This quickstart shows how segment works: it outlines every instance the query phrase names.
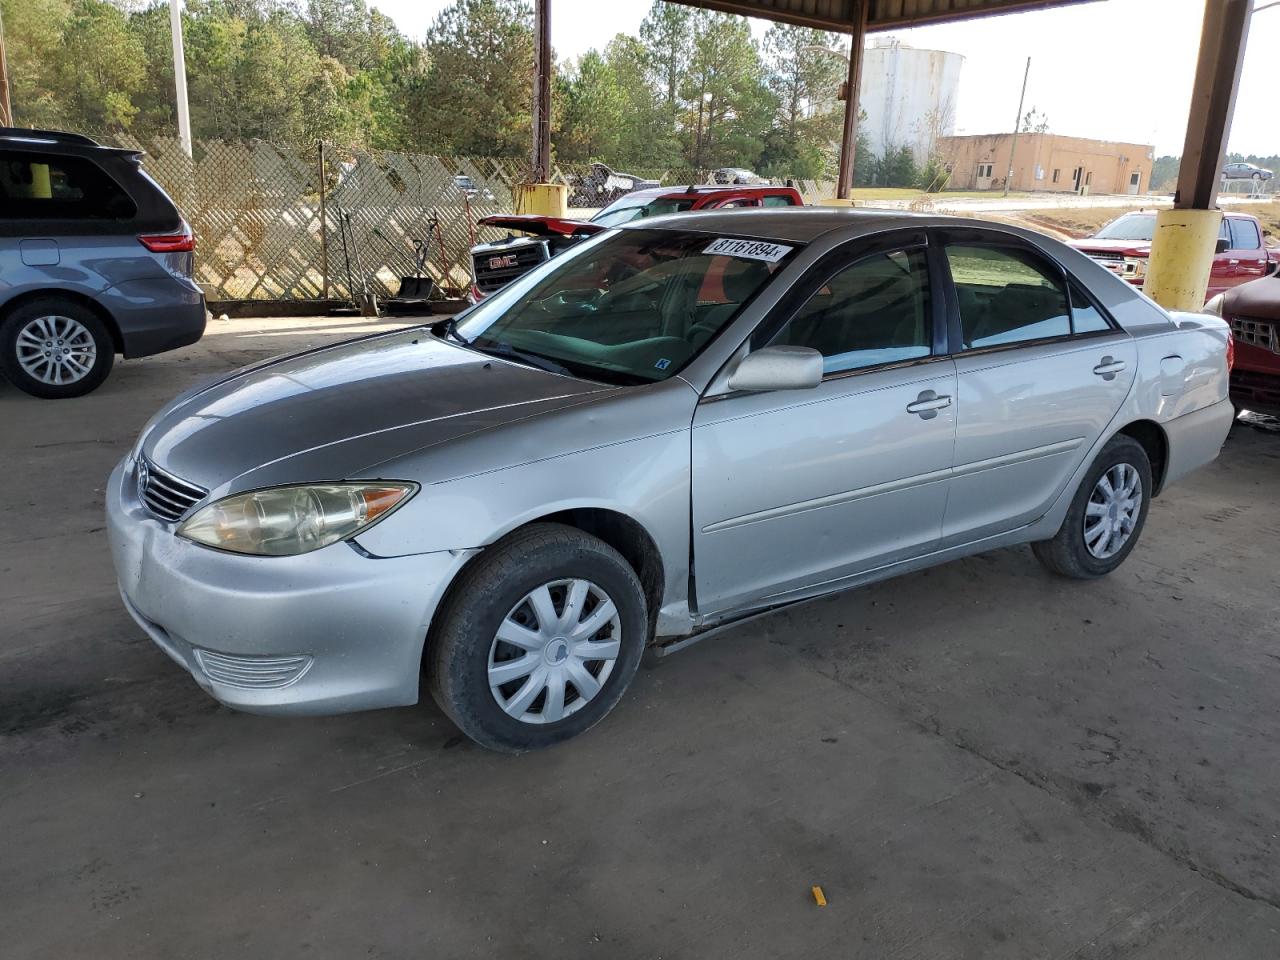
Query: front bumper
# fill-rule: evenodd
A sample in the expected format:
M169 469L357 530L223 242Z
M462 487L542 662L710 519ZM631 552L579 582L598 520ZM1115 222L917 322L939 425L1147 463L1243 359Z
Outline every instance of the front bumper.
M373 559L343 541L298 557L249 557L209 549L175 536L174 527L153 517L137 498L132 461L127 458L112 472L106 493L107 529L121 593L127 610L150 637L218 701L248 712L291 715L326 714L410 704L418 701L421 656L429 623L444 593L470 553L445 552Z

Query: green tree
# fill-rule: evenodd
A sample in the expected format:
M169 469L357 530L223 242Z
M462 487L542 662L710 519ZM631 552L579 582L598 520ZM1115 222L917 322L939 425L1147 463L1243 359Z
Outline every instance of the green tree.
M843 114L837 94L846 70L846 61L835 53L833 35L809 28L775 24L767 33L764 42L769 85L778 101L777 117L761 161L762 171L771 175L815 178L833 175Z
M424 74L406 93L408 136L423 149L492 156L518 156L528 152L530 139L533 57L532 13L528 5L517 0L458 0L439 14L427 32L423 51L429 65Z
M68 124L66 96L61 96L61 80L59 66L59 50L63 28L70 15L70 0L0 0L0 17L4 22L12 101L16 123L43 128Z
M645 58L654 82L667 109L673 126L680 109L682 87L689 69L695 31L693 9L679 4L655 0L640 27L640 39L645 49Z
M142 88L147 75L144 49L139 39L130 32L126 16L120 8L100 0L74 0L55 53L54 78L61 95L66 97L64 111L74 125L93 131L121 131L129 128L137 111L132 99Z
M615 163L645 166L670 166L680 162L680 145L672 113L668 108L664 96L650 81L650 63L647 49L639 39L618 33L605 49L605 58L613 72L623 104L623 116L618 128Z
M764 67L746 21L740 17L698 10L694 17L695 35L692 58L680 92L684 103L685 158L692 166L700 168L724 165L755 165L761 155L777 101L764 82Z
M619 136L624 124L627 102L612 64L597 51L591 50L582 56L574 67L561 73L557 86L559 123L555 141L557 158L569 162L600 160L610 164L619 162Z

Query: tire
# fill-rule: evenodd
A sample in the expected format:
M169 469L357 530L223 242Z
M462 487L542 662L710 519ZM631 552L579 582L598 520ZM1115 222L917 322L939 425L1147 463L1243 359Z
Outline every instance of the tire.
M1093 579L1108 574L1123 562L1139 540L1148 511L1153 484L1150 462L1142 445L1127 435L1117 435L1106 444L1083 478L1060 529L1052 539L1033 543L1031 548L1040 562L1053 573L1077 579ZM1120 500L1112 511L1101 516L1089 513L1091 501L1094 511L1111 507L1100 484L1105 476L1114 489L1118 480L1123 480L1122 490L1136 476L1138 496ZM1106 525L1123 537L1118 544L1113 542L1116 533L1108 532ZM1124 508L1135 499L1139 500L1131 509Z
M483 746L512 754L550 746L585 732L613 709L633 678L648 638L648 611L644 593L636 573L616 550L594 537L568 526L541 522L523 529L485 551L449 591L426 660L429 687L436 702L462 732ZM564 607L571 595L579 600L575 623L588 630L575 638ZM558 619L554 627L544 627L533 603ZM606 601L612 601L613 615L591 630ZM563 714L555 720L558 687ZM615 647L612 657L591 658L590 652L609 653Z
M93 311L76 302L56 297L44 297L24 304L11 311L0 326L0 373L21 391L45 399L61 399L82 396L96 389L108 376L114 361L114 342L104 323Z

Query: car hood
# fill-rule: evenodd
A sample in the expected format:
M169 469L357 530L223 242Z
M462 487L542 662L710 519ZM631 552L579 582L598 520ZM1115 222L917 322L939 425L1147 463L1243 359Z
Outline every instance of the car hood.
M1280 276L1270 276L1257 279L1240 285L1227 291L1224 299L1223 310L1224 315L1237 315L1261 319L1280 320Z
M178 477L220 494L276 484L349 478L378 463L457 438L538 415L612 392L615 388L546 372L466 350L418 328L351 341L251 367L180 397L154 418L141 439L142 452L155 464Z
M1085 253L1114 253L1141 256L1148 256L1150 249L1151 241L1125 240L1116 240L1091 238L1068 241L1071 247Z

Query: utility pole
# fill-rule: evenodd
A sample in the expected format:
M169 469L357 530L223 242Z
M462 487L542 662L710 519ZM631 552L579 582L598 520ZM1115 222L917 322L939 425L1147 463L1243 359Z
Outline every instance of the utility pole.
M0 127L13 126L13 116L11 103L9 75L5 45L5 40L2 14L0 14Z
M860 0L855 5L850 27L850 43L847 74L844 86L844 113L840 153L838 162L836 199L847 204L851 202L857 141L857 125L859 110L859 96L869 4L866 0Z
M1019 102L1011 143L1009 165L1005 181L1003 194L1007 197L1009 193L1009 184L1013 174L1016 148L1019 129L1021 125L1025 94L1031 61L1028 56L1025 70Z
M181 18L181 0L169 0L176 96L179 141L188 158L192 156L192 142L187 90L187 82Z

